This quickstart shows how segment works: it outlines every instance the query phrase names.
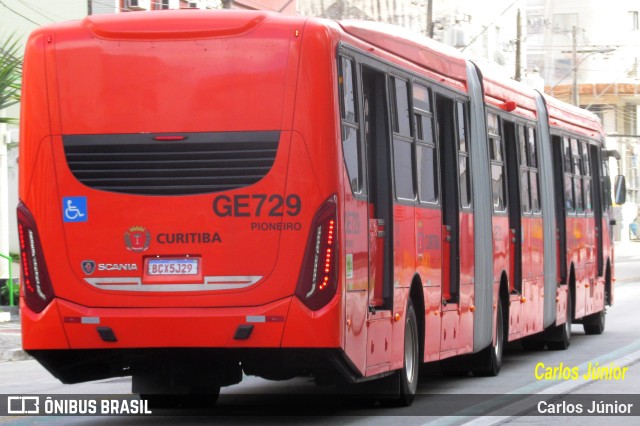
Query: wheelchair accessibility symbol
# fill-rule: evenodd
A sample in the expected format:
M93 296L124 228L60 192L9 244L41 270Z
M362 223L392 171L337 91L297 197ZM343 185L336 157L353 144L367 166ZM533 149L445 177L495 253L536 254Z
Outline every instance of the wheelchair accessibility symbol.
M76 197L63 197L63 218L64 222L86 222L88 219L87 205L87 201L86 197L80 196Z

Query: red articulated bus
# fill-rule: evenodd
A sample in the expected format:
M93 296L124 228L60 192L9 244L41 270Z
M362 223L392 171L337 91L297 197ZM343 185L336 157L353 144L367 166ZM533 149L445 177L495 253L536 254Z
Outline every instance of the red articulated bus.
M403 405L413 402L421 363L440 362L444 371L467 370L492 376L499 372L505 343L521 338L525 347L563 349L569 345L572 322L582 321L588 335L603 332L605 306L613 302L613 249L610 231L611 192L602 130L595 116L515 83L486 75L454 49L398 28L370 22L311 19L258 12L222 11L164 11L87 17L81 21L43 27L31 34L25 55L20 154L19 223L23 280L21 306L24 348L65 384L131 374L134 391L153 398L160 394L217 396L221 387L239 383L244 373L277 380L303 375L366 387L374 384Z

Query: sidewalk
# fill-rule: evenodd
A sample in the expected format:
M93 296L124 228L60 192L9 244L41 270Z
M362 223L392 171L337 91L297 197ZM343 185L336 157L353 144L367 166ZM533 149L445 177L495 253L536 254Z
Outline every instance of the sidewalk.
M16 309L11 309L10 312L9 321L0 322L0 362L17 361L25 360L31 357L22 350L21 339L21 328L20 319ZM4 310L6 312L9 307L1 307L0 311ZM5 314L2 319L6 318Z
M626 240L628 241L618 241L614 243L615 256L621 256L640 255L640 241L632 241Z

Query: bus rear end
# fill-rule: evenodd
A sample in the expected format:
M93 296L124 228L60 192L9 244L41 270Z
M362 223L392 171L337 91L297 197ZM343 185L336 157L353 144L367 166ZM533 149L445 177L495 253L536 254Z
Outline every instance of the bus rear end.
M326 35L304 38L304 20L260 13L179 11L87 18L79 22L46 27L33 33L27 47L24 77L19 223L24 286L21 299L24 348L64 383L133 374L135 392L210 392L241 380L242 372L280 379L324 366L325 350L337 354L341 345L337 245L339 240L336 170L326 166L338 154L331 143L313 149L304 137L335 139L333 81L325 76L316 87L300 64L310 64L332 70L333 53L324 43ZM312 97L319 112L310 133L305 132Z

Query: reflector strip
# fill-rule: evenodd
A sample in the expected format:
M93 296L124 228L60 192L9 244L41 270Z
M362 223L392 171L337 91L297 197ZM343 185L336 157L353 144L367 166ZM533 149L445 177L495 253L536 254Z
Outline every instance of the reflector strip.
M262 279L262 276L206 276L203 283L199 284L183 284L179 283L169 284L143 284L140 277L85 278L86 282L91 285L102 290L128 291L143 292L184 292L207 291L235 290L248 288Z
M73 323L92 324L100 324L100 318L98 317L64 317L63 322L66 323Z
M172 136L157 136L153 137L154 140L161 141L175 141L186 140L187 138L186 136L176 135Z
M276 322L284 322L284 316L264 316L260 315L262 316L246 316L246 322L251 323L255 323Z

